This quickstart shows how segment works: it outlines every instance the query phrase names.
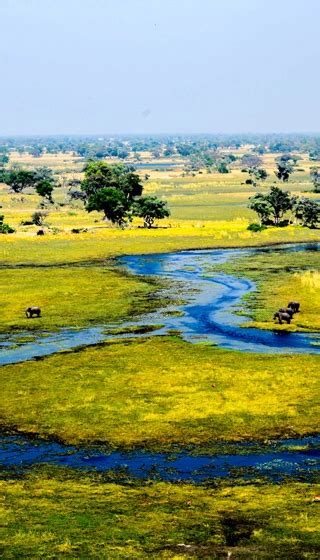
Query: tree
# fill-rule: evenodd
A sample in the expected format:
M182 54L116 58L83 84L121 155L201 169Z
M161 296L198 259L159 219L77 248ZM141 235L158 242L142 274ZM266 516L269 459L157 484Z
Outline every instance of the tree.
M306 227L312 228L316 228L320 221L320 203L306 198L302 198L295 207L295 213L296 217L302 221L302 225Z
M9 155L6 153L2 153L4 154L0 154L0 165L4 165L8 163L9 163Z
M320 159L320 147L318 147L311 150L310 149L309 155L309 159L312 161L319 161Z
M275 225L278 225L281 219L287 211L292 209L294 204L295 199L287 192L283 190L276 186L272 186L270 190L269 194L267 194L267 199L270 204L272 208L272 213L274 220Z
M273 219L272 223L277 226L278 226L282 218L287 211L293 208L295 200L288 192L282 190L278 187L272 186L269 193L264 195L259 193L250 198L251 201L248 207L257 212L263 225L270 223L271 216Z
M129 155L129 153L127 149L123 147L119 147L117 151L117 157L120 159L126 159Z
M42 181L38 183L35 187L35 189L38 195L52 203L53 203L52 194L54 189L54 185L51 181L47 180L42 180Z
M53 203L52 196L53 191L56 185L56 182L53 176L53 171L47 167L39 167L34 171L33 176L33 185L38 195L52 203Z
M45 149L41 146L39 145L35 145L30 148L29 153L34 157L39 157L43 154L44 150Z
M33 178L34 174L33 171L21 169L12 169L2 174L1 180L9 186L16 193L21 193L25 188L33 186Z
M105 162L97 161L89 161L85 168L85 177L81 184L81 192L83 193L86 210L90 212L94 210L104 212L106 218L115 224L122 226L135 215L143 217L146 227L151 227L155 219L160 219L169 215L169 211L166 206L166 203L154 197L141 197L143 190L143 186L140 176L136 174L134 168L121 164L110 165Z
M279 180L284 182L288 182L290 174L293 173L293 166L290 164L288 160L281 159L277 164L277 169L275 172L276 175Z
M34 170L14 169L2 172L0 179L8 185L16 193L21 193L26 188L33 187L40 196L52 202L52 194L53 190L56 185L52 170L46 167L40 167Z
M87 211L95 210L104 212L105 216L112 222L122 226L126 220L130 219L130 210L136 198L142 195L143 187L140 177L134 172L134 168L123 164L110 165L104 162L98 161L90 161L85 168L85 177L81 184L81 189L85 196L85 202Z
M136 196L141 196L143 188L139 175L136 174L133 167L120 164L111 165L100 161L90 161L85 168L85 177L81 184L81 188L87 198L95 194L100 190L106 188L113 188L119 190L124 194L127 201L129 202L133 201Z
M176 149L177 153L183 157L186 157L193 153L194 149L192 145L185 143L180 143L176 145Z
M258 183L261 181L265 181L268 176L267 170L253 166L246 169L245 171L249 173L250 178L246 180L246 184L251 184L255 187L257 187Z
M151 228L155 220L164 218L169 216L170 212L165 201L163 201L154 196L146 196L138 199L134 206L134 215L144 218L144 227Z
M222 161L217 165L217 171L222 174L224 174L229 173L229 169L226 163Z
M258 192L257 194L250 198L249 208L256 212L259 217L261 225L266 225L270 223L270 217L272 213L272 207L266 196Z
M103 187L103 188L90 195L86 205L86 210L89 212L94 211L103 211L107 219L120 226L123 226L129 216L128 211L129 213L130 206L124 193L119 189L111 187Z
M311 167L310 170L310 176L311 176L314 187L314 192L316 193L320 193L320 177L319 168L315 167Z
M174 155L175 154L175 150L173 146L167 145L163 153L163 156L166 157L170 157Z

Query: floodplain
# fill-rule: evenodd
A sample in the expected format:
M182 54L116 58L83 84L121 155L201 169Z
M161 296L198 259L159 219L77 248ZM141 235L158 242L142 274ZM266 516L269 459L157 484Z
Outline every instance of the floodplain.
M244 256L223 264L213 264L206 274L218 272L251 279L257 286L235 311L251 319L243 326L274 331L319 333L319 252L305 251L277 254L277 244L319 243L319 230L306 228L293 222L285 228L270 227L257 233L247 229L255 214L246 207L255 190L245 184L240 168L225 175L203 171L192 176L184 175L182 167L149 169L145 193L167 198L172 215L148 231L137 217L125 230L112 227L97 212L87 213L78 201L68 201L67 177L81 178L83 163L71 154L42 155L35 164L52 166L62 179L44 225L45 235L37 236L37 225L24 225L40 201L32 192L17 196L1 185L1 202L7 221L17 229L15 234L0 237L2 312L1 336L14 331L22 338L28 334L47 333L68 327L75 329L97 324L124 323L180 298L179 286L166 280L135 276L119 266L116 256L163 253L194 249L269 246L265 254ZM225 453L224 446L239 442L269 445L279 439L299 439L316 434L319 428L319 356L248 353L224 349L205 343L188 343L175 332L164 336L118 337L102 343L1 367L1 427L6 434L20 434L39 441L57 441L90 449L93 445L129 452L136 449L160 452ZM313 499L319 492L315 475L291 479L289 475L271 483L258 475L254 481L239 476L222 481L217 477L200 484L159 480L151 475L143 481L128 477L124 480L117 472L99 473L36 463L26 474L4 469L1 483L3 492L3 558L226 558L229 551L237 559L317 559L320 550L316 531L319 520L319 503ZM316 199L309 178L310 162L305 154L286 187L291 193ZM299 299L302 308L290 325L276 325L272 317L277 308L286 305L290 299ZM258 189L263 193L270 185L276 157L267 153L262 160L271 177ZM29 304L42 306L41 319L28 320L23 313ZM26 167L35 165L34 157L13 153L12 162Z

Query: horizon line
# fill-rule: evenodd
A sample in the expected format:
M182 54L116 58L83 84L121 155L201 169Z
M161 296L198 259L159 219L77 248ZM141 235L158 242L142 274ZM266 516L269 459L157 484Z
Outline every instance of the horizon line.
M88 132L78 133L71 132L47 133L18 133L0 134L0 138L32 137L61 137L65 136L80 137L94 137L131 136L204 136L208 135L217 136L224 136L247 135L251 136L268 135L303 135L307 136L314 135L320 135L320 130L318 131L286 131L265 131L253 132L249 131L227 132L154 132L116 132L92 133Z

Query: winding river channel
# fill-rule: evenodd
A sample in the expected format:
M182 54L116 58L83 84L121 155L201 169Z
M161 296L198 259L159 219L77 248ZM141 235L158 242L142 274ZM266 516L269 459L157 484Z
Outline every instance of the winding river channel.
M243 297L256 289L255 284L249 279L211 272L212 265L221 264L246 256L274 251L281 253L295 251L319 251L320 243L259 248L199 250L162 254L128 256L118 259L118 265L133 274L161 278L170 281L167 295L171 298L173 289L176 297L171 299L172 303L159 310L123 323L98 325L90 328L74 329L62 329L57 332L5 334L0 336L0 365L21 362L61 351L114 339L153 336L176 333L190 343L207 342L226 349L247 352L290 354L320 354L320 333L293 333L282 330L265 331L242 325L250 320L235 313L240 308ZM246 477L263 476L276 481L287 476L299 479L311 479L319 466L319 436L274 443L268 447L251 449L249 444L215 456L197 455L185 452L176 455L151 453L143 451L110 453L99 449L80 448L32 439L23 436L5 435L0 440L0 455L4 467L25 470L36 464L51 463L75 468L107 471L120 469L128 475L143 478L154 477L171 481L188 480L199 482L209 478L224 477L239 473ZM149 332L146 326L154 326Z

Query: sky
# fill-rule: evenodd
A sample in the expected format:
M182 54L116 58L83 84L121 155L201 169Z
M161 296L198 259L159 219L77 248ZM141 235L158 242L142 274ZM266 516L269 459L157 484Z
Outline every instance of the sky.
M320 0L0 0L0 135L36 134L215 133L260 132L320 132L320 43L319 36Z

